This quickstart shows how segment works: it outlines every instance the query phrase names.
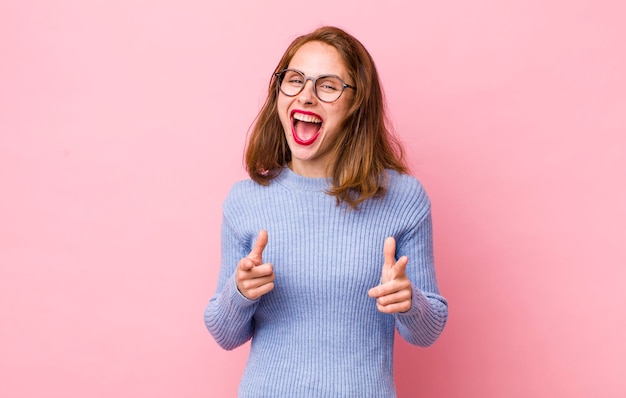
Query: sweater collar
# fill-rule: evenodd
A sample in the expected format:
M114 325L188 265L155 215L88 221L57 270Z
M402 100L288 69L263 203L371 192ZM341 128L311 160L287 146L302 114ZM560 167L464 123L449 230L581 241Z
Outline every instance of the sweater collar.
M274 178L274 181L288 188L309 191L325 192L331 187L332 179L330 178L314 178L302 176L294 172L288 167L284 167L281 171L279 175Z

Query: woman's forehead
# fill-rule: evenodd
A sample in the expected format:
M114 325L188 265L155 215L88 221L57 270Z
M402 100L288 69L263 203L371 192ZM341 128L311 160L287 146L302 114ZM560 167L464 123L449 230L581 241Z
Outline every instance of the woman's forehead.
M339 76L345 78L348 74L339 51L334 47L324 43L313 41L305 44L298 49L289 63L288 67L299 70L309 76L316 76L330 74Z

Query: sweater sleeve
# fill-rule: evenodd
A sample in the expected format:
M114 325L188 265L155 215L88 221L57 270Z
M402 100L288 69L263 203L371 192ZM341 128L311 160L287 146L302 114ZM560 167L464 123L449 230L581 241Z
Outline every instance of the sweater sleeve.
M439 293L435 274L433 256L432 227L432 218L428 206L428 211L418 224L398 240L397 257L407 255L409 259L406 271L408 276L412 283L412 305L408 312L394 314L397 328L400 334L408 343L424 347L432 345L441 334L446 324L448 313L447 301Z
M253 315L258 305L259 300L250 300L241 294L237 288L235 280L235 273L238 261L248 254L249 248L243 240L239 239L225 216L222 224L221 241L222 259L216 292L209 302L205 310L204 318L206 327L219 345L224 349L231 350L247 342L252 336L254 329Z

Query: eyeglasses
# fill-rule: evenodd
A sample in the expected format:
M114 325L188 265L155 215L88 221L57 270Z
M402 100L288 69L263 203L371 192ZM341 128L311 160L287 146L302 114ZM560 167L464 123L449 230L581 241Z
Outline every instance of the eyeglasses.
M338 100L346 88L350 88L356 91L356 87L345 83L340 77L333 75L322 75L315 78L311 77L306 77L303 72L293 69L285 69L275 74L278 80L278 86L281 92L285 95L291 97L298 95L304 88L308 80L311 80L313 84L313 91L319 100L329 103Z

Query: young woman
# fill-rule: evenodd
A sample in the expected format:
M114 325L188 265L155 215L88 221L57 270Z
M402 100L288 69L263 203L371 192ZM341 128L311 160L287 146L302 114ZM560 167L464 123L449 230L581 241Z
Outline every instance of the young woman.
M296 39L285 52L272 77L266 101L251 132L246 153L247 169L251 179L235 184L223 206L222 259L217 288L205 311L205 324L219 345L230 350L252 339L250 355L239 388L239 397L394 397L393 360L394 328L409 343L429 347L439 337L447 320L447 302L439 293L434 272L430 202L419 182L408 174L400 145L387 128L381 87L373 60L360 41L338 28L324 27Z

